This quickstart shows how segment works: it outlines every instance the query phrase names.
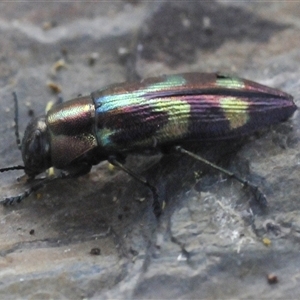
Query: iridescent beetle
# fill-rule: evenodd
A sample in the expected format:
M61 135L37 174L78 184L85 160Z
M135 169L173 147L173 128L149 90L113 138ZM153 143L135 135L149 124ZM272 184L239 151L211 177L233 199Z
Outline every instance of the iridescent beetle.
M150 78L139 82L114 84L83 97L79 97L53 107L46 115L33 119L27 127L21 144L16 130L17 139L21 149L24 165L0 169L1 172L17 169L23 169L30 179L52 167L62 170L60 178L78 176L88 173L93 165L107 160L150 188L154 197L154 209L157 216L161 212L156 188L140 175L125 167L123 163L128 154L142 154L158 152L164 149L173 149L201 161L239 181L253 192L260 202L266 202L265 196L255 185L183 148L181 143L189 141L207 142L234 138L250 134L264 127L287 120L297 108L291 96L279 90L267 87L251 81L219 74L199 73L188 73ZM2 203L9 204L19 202L51 179L40 181L21 194L3 199ZM16 109L16 127L17 129L17 100L15 95Z

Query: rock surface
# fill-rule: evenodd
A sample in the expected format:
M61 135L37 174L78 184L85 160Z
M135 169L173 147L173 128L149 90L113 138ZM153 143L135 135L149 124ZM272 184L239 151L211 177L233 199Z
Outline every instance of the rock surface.
M299 150L300 124L296 113L290 121L273 127L242 142L204 145L197 152L259 185L268 197L269 206L266 210L258 206L239 184L184 156L129 157L128 165L145 176L158 187L159 193L166 203L163 214L159 220L154 217L151 206L151 195L147 189L120 171L109 169L107 162L96 166L89 175L76 179L53 182L17 206L0 208L0 294L2 299L80 299L84 298L119 299L200 299L297 298L300 292L300 253ZM43 114L47 101L57 99L53 89L61 89L65 100L88 93L112 83L164 74L197 71L230 73L281 89L293 95L299 107L300 41L299 19L300 4L296 2L188 2L184 1L164 2L125 1L101 3L44 3L24 1L0 3L0 120L0 167L22 164L20 153L15 145L13 122L14 111L11 93L16 90L20 104L20 130L22 134L32 114ZM0 176L1 196L14 195L24 190L24 184L15 180L23 172L7 172Z

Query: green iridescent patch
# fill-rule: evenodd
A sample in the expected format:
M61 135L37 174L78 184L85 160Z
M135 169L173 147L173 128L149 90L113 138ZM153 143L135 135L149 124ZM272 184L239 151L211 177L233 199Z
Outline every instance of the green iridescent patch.
M227 88L230 89L241 89L245 88L245 85L242 79L237 78L233 77L223 77L221 78L217 78L216 81L216 86L221 87Z

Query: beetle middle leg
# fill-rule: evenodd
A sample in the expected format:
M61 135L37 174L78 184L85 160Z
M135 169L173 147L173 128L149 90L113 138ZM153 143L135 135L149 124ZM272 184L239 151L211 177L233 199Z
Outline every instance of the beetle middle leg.
M108 159L109 163L119 168L132 177L141 183L146 186L151 190L153 197L153 201L152 205L154 214L157 218L161 215L162 209L159 199L158 193L156 187L150 184L148 180L141 175L131 170L124 166L124 164L119 161L115 156L110 156Z
M174 147L175 151L180 153L185 154L201 162L218 171L226 175L231 178L233 178L241 183L244 187L249 189L249 191L251 191L255 198L258 203L263 206L267 206L267 201L266 197L262 191L260 190L258 186L239 176L234 173L219 166L213 163L194 153L187 150L180 146L176 146Z

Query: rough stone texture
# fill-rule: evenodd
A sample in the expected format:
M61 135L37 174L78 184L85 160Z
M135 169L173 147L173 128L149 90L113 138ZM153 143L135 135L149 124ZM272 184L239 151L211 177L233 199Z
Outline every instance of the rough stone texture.
M109 169L107 163L96 166L89 175L77 179L53 182L18 206L0 209L0 299L28 298L33 299L133 298L144 299L205 299L299 298L300 289L300 222L299 147L300 125L297 113L293 119L243 141L194 146L198 153L260 185L270 201L268 209L262 209L240 185L186 157L173 155L153 158L129 157L128 165L148 178L157 186L166 206L160 219L156 220L151 209L151 195L147 189L120 171ZM97 3L43 3L23 1L0 4L0 119L0 166L22 164L14 138L12 91L17 91L20 103L20 129L22 133L30 118L28 114L31 109L37 115L42 113L48 101L57 98L46 85L50 81L60 85L65 99L90 92L111 83L156 75L192 71L231 73L282 89L292 94L299 106L300 45L299 2L254 2L242 1L233 3L205 2L154 2L132 1ZM23 172L8 172L1 175L1 196L14 195L24 190L24 184L15 180ZM271 285L267 282L267 274L276 274L279 283ZM54 71L53 66L60 59L65 59L65 67ZM100 248L100 255L90 254L92 248Z

